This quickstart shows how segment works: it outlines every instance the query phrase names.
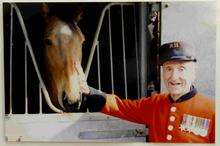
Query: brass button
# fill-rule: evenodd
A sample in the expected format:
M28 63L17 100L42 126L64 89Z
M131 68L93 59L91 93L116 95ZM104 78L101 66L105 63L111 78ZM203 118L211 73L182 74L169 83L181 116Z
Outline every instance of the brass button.
M176 107L171 107L170 111L171 109L171 112L175 112L176 111Z
M166 138L168 139L166 140L172 140L172 135L168 134Z
M171 122L175 121L175 117L174 116L170 116L170 118L169 118Z
M169 131L172 131L174 127L173 125L169 125L168 128Z

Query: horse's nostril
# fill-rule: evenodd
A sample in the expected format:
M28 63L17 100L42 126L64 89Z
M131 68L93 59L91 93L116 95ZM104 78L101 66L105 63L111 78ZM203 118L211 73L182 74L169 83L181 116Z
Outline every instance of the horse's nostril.
M79 101L75 102L73 105L78 111L80 108L81 102Z
M63 91L62 96L63 104L67 112L80 112L81 104L82 100L81 102L81 99L80 99L73 103L69 103L68 98L68 96L65 91Z

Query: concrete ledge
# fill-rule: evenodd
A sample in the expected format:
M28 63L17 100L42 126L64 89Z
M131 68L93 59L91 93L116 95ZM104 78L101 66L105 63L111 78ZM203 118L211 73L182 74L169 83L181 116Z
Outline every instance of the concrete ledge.
M141 125L116 118L111 116L107 116L101 113L68 113L64 114L21 114L5 115L5 135L6 141L33 141L56 142L89 142L93 141L102 142L146 142L146 130L145 125Z

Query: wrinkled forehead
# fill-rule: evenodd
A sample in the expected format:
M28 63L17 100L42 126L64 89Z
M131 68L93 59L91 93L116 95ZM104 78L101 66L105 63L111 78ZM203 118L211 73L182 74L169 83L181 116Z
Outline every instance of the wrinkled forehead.
M174 61L168 61L163 64L163 67L169 67L167 66L172 67L174 67L177 66L175 67L179 66L190 67L194 67L195 66L195 62L191 61L176 60L172 60Z

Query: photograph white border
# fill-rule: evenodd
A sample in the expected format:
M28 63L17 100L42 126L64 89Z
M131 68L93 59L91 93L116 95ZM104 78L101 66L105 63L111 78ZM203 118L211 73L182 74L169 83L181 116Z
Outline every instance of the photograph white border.
M26 1L16 0L8 0L6 1L1 1L0 6L1 11L0 12L1 21L0 22L0 30L1 34L0 37L1 44L0 49L0 81L1 79L0 86L0 137L0 145L3 146L33 146L61 146L59 145L66 146L95 146L99 146L103 145L108 146L115 146L116 144L119 146L144 146L148 145L149 146L162 145L167 146L171 144L167 143L160 143L162 144L154 143L55 143L35 142L8 142L6 143L4 139L4 130L3 117L4 109L3 105L4 101L4 72L3 45L3 21L2 23L3 18L2 3L5 2L54 2L55 0L44 0L39 1L33 0ZM217 33L216 34L217 38L216 49L216 96L215 100L216 102L216 144L202 144L203 146L207 145L208 146L212 145L219 146L220 144L220 139L218 138L220 135L220 128L218 123L220 123L220 116L219 118L220 110L220 106L219 108L220 102L220 75L219 77L220 71L220 64L219 66L220 58L220 36L219 38L220 32L220 1L216 0L217 5L216 6L217 13L216 16ZM86 2L94 2L94 0L83 0ZM59 1L55 1L58 2L73 2L73 1ZM173 144L176 145L189 145L187 144ZM189 144L193 146L196 145L202 145L200 144ZM128 2L133 0L120 0ZM74 0L75 3L76 1L81 2L81 0ZM143 0L135 0L139 2ZM106 0L107 3L111 0ZM184 1L190 1L188 0L181 0Z

